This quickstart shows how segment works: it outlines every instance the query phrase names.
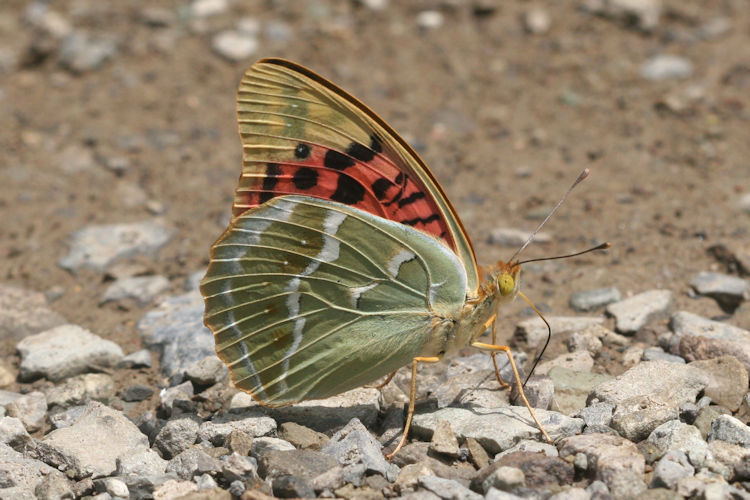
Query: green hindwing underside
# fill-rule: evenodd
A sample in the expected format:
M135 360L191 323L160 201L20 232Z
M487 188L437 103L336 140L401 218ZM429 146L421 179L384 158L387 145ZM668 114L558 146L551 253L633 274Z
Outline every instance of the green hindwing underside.
M205 324L215 333L218 355L228 364L234 384L266 405L283 405L307 399L325 398L376 380L418 357L431 334L450 334L466 299L466 273L457 256L440 241L417 230L343 204L302 196L281 196L239 215L213 246L209 268L200 288L206 301Z

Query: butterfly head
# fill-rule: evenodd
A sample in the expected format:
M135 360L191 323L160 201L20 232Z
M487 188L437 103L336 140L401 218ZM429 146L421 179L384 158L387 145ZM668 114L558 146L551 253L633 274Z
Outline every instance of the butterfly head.
M502 301L508 301L514 299L520 288L520 275L521 267L518 262L501 262L498 263L498 269L495 281L498 293Z

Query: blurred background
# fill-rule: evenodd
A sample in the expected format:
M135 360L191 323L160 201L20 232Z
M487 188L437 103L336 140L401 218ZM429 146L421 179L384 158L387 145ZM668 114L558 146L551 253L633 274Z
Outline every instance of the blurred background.
M501 1L288 0L32 1L3 0L0 17L0 284L43 293L54 311L131 351L141 347L135 324L161 297L177 294L206 267L209 247L226 226L242 153L235 123L235 91L242 74L259 57L280 56L308 66L369 104L417 149L443 185L473 239L480 264L508 258L519 245L512 230L531 231L585 166L593 171L526 251L525 258L556 255L608 240L615 244L608 253L527 266L523 289L548 314L574 314L568 303L572 292L616 285L624 296L661 287L675 292L678 306L709 317L726 317L713 300L690 297L688 282L698 271L747 272L750 268L750 110L750 10L746 1L619 0ZM157 277L133 292L111 292L113 282L127 277ZM525 308L518 302L506 310L500 327L506 339ZM730 320L750 327L750 310L745 303ZM5 339L2 354L12 354L16 339ZM98 234L98 226L133 224Z

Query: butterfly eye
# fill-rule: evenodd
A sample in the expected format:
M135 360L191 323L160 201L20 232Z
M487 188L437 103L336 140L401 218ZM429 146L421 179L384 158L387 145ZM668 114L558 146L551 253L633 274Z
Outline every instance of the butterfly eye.
M515 289L515 281L513 277L508 273L502 273L498 276L497 283L498 289L502 297L506 297L512 295Z

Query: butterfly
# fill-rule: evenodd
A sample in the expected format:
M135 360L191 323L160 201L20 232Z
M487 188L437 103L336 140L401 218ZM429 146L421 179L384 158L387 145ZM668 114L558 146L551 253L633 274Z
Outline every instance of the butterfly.
M480 272L468 234L445 193L419 156L386 122L350 94L303 66L283 59L262 59L247 70L238 88L237 109L243 164L229 226L211 247L209 267L200 287L206 304L204 322L215 335L217 355L228 365L234 385L268 407L282 406L306 400L326 398L373 382L411 363L412 390L404 434L394 453L405 443L414 410L417 364L436 362L470 345L494 354L505 351L521 388L518 372L508 347L495 345L495 324L499 305L519 294L520 268L518 261L502 262ZM492 326L492 345L477 341ZM549 437L523 396L533 419L548 441Z

